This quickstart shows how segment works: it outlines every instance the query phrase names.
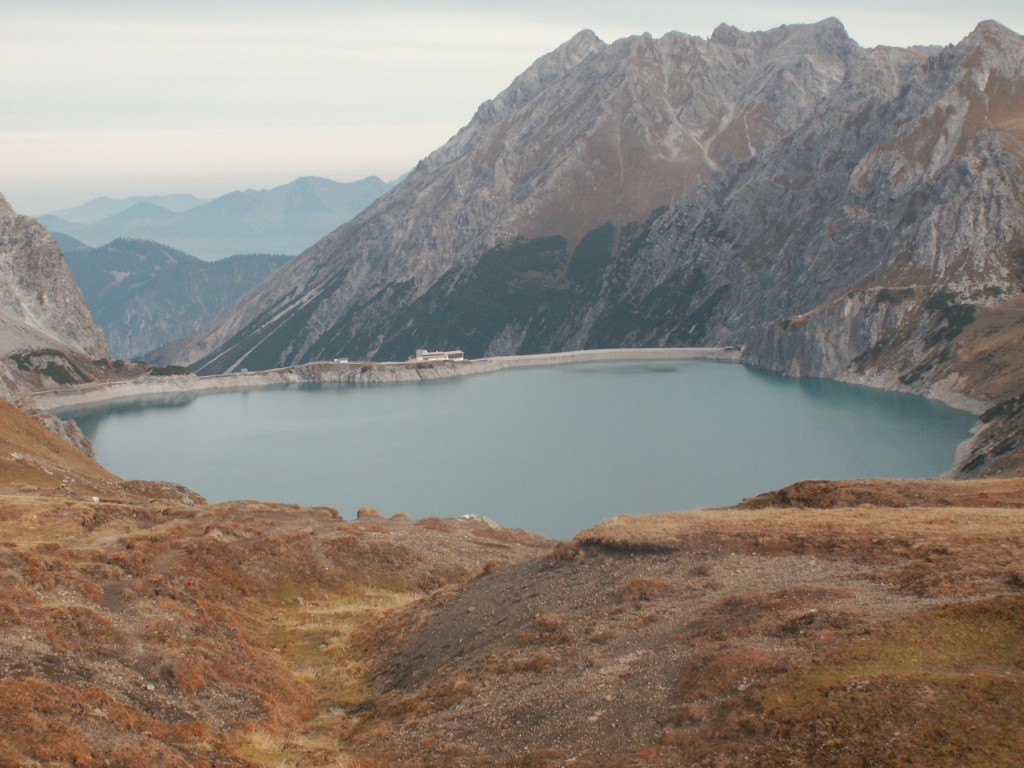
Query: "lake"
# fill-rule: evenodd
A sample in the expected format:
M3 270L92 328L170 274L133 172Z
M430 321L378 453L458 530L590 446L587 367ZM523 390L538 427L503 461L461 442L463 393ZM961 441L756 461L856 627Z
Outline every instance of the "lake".
M732 363L686 360L576 364L511 370L423 382L381 385L309 385L119 400L59 412L78 421L104 467L125 478L166 480L185 484L213 501L246 498L335 507L348 519L362 506L378 508L385 516L402 510L413 517L483 515L505 526L524 528L562 539L611 515L720 506L806 478L933 477L951 468L956 445L968 437L976 417L924 398L815 379L789 379Z

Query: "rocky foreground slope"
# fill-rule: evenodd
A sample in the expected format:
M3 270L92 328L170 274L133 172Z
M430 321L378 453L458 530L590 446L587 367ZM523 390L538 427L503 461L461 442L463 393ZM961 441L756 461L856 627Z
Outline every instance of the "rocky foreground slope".
M362 648L354 633L369 617L448 584L463 582L481 570L550 550L550 542L530 534L492 529L483 522L382 520L365 510L360 521L342 520L336 510L244 501L211 506L180 485L118 479L0 398L0 766L275 766L272 745L295 741L301 765L343 764L344 746L361 720L350 710L364 695L371 645Z

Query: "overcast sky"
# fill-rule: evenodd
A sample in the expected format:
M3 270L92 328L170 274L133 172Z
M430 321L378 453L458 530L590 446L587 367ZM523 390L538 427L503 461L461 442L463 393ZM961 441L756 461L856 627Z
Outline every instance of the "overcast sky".
M983 19L993 19L1024 33L1024 0L861 0L845 3L799 0L718 0L714 3L667 0L425 0L174 0L90 0L0 0L0 190L17 211L35 216L96 197L185 192L211 197L237 189L273 187L309 174L347 182L371 175L394 179L448 139L471 118L479 104L497 94L536 59L587 27L607 42L646 31L658 36L673 29L707 38L721 21L749 31L837 16L860 45L950 44L959 41Z

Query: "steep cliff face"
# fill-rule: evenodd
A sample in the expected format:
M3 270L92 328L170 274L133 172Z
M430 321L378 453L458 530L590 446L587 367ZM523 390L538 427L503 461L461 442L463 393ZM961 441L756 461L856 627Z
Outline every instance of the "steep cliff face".
M865 55L835 20L750 34L722 26L708 41L674 32L658 40L645 35L607 45L585 31L537 62L492 101L485 103L465 129L423 161L401 184L354 221L337 230L215 320L208 329L167 352L165 359L191 363L202 358L206 371L265 367L322 356L375 354L392 334L393 315L424 294L446 273L471 267L485 252L519 238L562 236L571 247L592 229L608 221L617 226L647 219L654 210L685 197L720 169L760 153L804 123Z
M101 359L109 353L102 332L93 321L58 247L42 225L30 218L17 215L0 194L0 358L8 358L10 354L49 348Z
M623 343L727 342L743 344L745 361L790 375L821 376L909 390L980 410L983 401L998 403L983 415L984 427L958 466L969 474L1023 472L1021 422L1024 381L1024 333L1020 321L1024 249L1024 40L990 21L960 43L916 64L899 55L900 69L891 68L894 52L874 52L874 61L858 67L811 122L752 162L722 173L651 227L637 256L623 265L625 306L637 306L643 319ZM658 292L672 282L698 286L697 307L713 307L701 325L682 323L690 335L642 336L657 328ZM877 71L884 64L895 76L886 84Z
M923 392L949 376L950 345L973 320L977 307L1003 303L1020 292L1024 234L1024 40L994 23L985 23L959 45L928 60L890 98L868 97L851 114L857 119L830 126L811 124L761 167L751 186L764 190L767 179L793 180L784 168L797 168L801 156L818 159L807 186L815 205L790 206L762 194L726 208L728 226L750 226L750 212L763 212L743 240L768 244L739 281L729 284L746 310L723 316L721 326L742 334L750 361L788 374L851 378L874 375ZM744 241L733 239L742 257Z

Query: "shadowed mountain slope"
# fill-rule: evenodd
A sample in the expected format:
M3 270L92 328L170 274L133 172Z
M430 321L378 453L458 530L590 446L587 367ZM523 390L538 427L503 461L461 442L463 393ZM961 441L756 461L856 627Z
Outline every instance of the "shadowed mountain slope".
M95 250L85 247L65 252L65 258L97 323L103 328L113 356L123 359L134 359L197 330L221 310L289 260L288 256L261 254L236 255L213 262L206 262L178 250L149 241L121 238Z

